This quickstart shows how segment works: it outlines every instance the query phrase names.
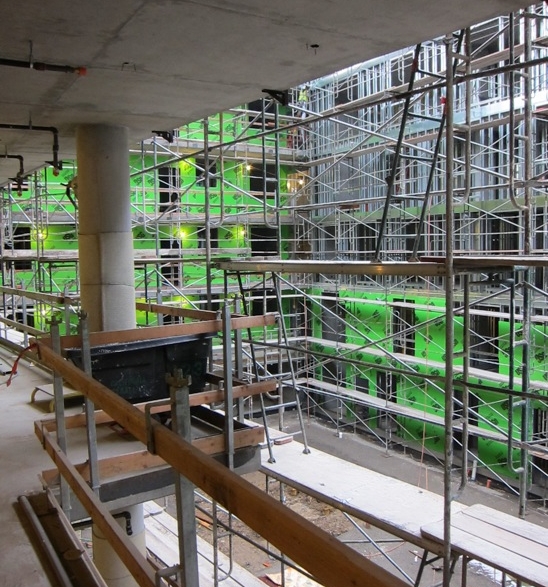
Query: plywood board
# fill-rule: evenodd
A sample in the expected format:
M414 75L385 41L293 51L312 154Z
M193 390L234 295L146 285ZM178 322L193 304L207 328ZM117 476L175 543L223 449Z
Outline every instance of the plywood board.
M451 522L451 545L454 552L485 563L535 587L548 587L548 543L538 543L545 539L546 529L483 506L473 506L453 515ZM425 537L443 544L444 538L444 528L443 519L423 526L422 532ZM480 518L486 515L492 519L486 521L478 518L475 514L480 512Z
M154 502L146 502L144 506L145 514L145 525L147 533L147 548L160 560L167 566L176 566L179 562L177 521ZM197 536L198 559L201 587L213 587L213 548L209 543ZM234 562L230 576L221 583L227 587L264 587L264 583L240 566ZM230 569L230 561L220 550L217 554L220 566L220 571L221 576Z
M440 544L433 543L421 534L421 527L429 521L435 521L442 518L444 505L443 497L421 488L375 472L313 449L310 454L303 454L303 444L296 442L274 447L275 464L268 462L268 455L263 455L261 469L264 473L314 497L394 535L428 550L441 553ZM455 503L454 512L459 511L465 506Z

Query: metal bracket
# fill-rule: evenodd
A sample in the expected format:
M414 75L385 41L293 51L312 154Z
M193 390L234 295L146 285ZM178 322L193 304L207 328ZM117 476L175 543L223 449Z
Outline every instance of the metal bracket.
M174 132L173 130L169 131L161 130L153 130L152 132L156 135L165 140L169 143L173 143L174 139Z
M265 89L262 89L262 92L268 94L272 98L278 102L283 106L287 106L289 103L289 91L287 90Z
M131 521L131 513L127 511L123 511L112 515L114 519L120 518L124 518L125 520L125 530L127 535L130 536L133 534L132 526Z
M147 443L146 443L148 452L152 454L156 454L155 445L153 426L152 425L151 410L153 407L164 406L170 406L170 400L158 400L152 402L146 403L144 407L146 430Z
M175 565L175 566L158 569L155 574L155 581L156 587L162 587L166 584L161 580L171 577L177 577L182 569L181 565Z

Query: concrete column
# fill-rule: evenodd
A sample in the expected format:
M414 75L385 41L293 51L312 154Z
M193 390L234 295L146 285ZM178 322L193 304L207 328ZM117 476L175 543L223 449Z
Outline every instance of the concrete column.
M107 125L83 125L77 129L77 155L78 167L77 190L79 213L79 230L80 284L82 309L88 313L90 331L130 329L136 326L133 257L133 241L131 227L129 193L129 149L127 128Z
M82 125L77 130L77 157L78 167L77 190L79 214L79 254L80 288L82 308L88 315L89 328L90 332L131 329L136 327L133 239L131 230L129 172L129 149L127 128L107 125ZM93 526L93 544L94 562L109 587L138 587L136 582L116 554L98 528ZM143 506L139 504L114 513L120 524L127 530L126 521L130 523L129 539L146 555Z
M98 527L94 525L92 529L93 556L94 562L106 583L110 587L138 587L137 583L129 573L127 569L111 547L108 541ZM131 533L128 537L138 548L141 553L146 557L146 549L143 504L138 504L113 513L120 526L127 530L126 523L128 519L131 526Z

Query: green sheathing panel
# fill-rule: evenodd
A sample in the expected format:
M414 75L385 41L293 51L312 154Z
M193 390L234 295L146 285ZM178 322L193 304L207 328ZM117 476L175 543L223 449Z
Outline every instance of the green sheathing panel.
M149 250L151 258L157 256L160 250L171 249L176 255L178 249L185 260L196 261L183 264L181 283L185 285L205 282L203 219L205 211L205 189L200 179L203 154L193 155L192 151L199 151L204 139L204 124L199 121L181 128L179 135L182 140L195 141L194 146L189 143L187 158L170 165L169 181L173 180L174 190L165 189L165 169L161 174L160 169L171 160L171 155L162 154L160 147L156 156L147 151L130 154L130 198L133 222L134 249L142 256ZM77 250L76 211L73 202L77 202L77 170L74 164L65 162L64 168L57 177L50 168L38 172L29 189L14 197L11 206L18 214L14 227L29 230L27 249L41 251ZM244 222L245 214L254 214L258 225L262 225L265 197L261 192L250 192L252 171L250 162L257 168L263 167L259 158L248 160L243 143L235 157L225 157L221 170L219 160L212 157L216 167L211 170L218 176L211 184L209 190L210 213L214 221L222 214L225 220L222 226L214 229L212 256L233 257L248 256L252 253L251 224ZM242 113L232 112L209 118L209 135L210 144L247 136L255 145L262 145L262 139L254 138L260 128L246 128L250 118ZM287 178L295 169L282 163L279 170L280 182L267 184L270 191L266 194L267 217L271 223L275 221L275 200L272 185L279 185L280 203L286 198ZM281 256L287 259L291 253L292 229L289 225L281 228ZM54 267L52 284L74 280L73 269ZM18 282L26 287L32 287L36 280L34 269L17 271ZM36 224L35 186L40 192L40 209L47 227ZM170 213L169 206L173 198L178 198L178 207L175 214ZM222 284L222 275L215 273L213 279L216 285ZM136 283L143 279L143 272L140 268L136 273ZM76 220L68 224L66 219L69 215ZM282 208L279 212L282 216L290 212ZM160 177L164 173L163 185Z
M407 375L395 374L395 399L398 405L410 407L443 418L445 398L443 390L445 334L444 299L411 293L361 292L342 289L337 292L344 322L344 343L355 346L336 348L328 342L311 345L315 350L335 359L342 355L356 362L344 366L343 375L347 387L376 395L380 375L386 367L405 370ZM170 215L167 201L159 202L159 171L135 174L169 160L167 155L155 157L148 153L130 155L130 199L132 208L134 247L142 255L157 256L157 247L182 257L178 287L206 287L202 229L205 209L205 187L200 184L198 167L203 157L189 149L190 157L171 165L175 170L180 204L177 215ZM67 163L58 177L48 168L37 174L41 215L48 221L39 223L33 188L13 196L10 205L15 216L14 229L27 230L24 248L40 253L77 250L76 210L67 193L67 186L77 174L75 167ZM264 196L259 190L251 193L253 168L259 162L240 156L225 159L222 169L215 169L226 180L210 186L209 201L212 217L225 216L225 222L215 230L214 258L248 256L252 251L251 232L253 225L235 217L242 213L256 214L258 227L263 224ZM55 292L73 289L76 272L74 261L41 264L40 269L19 267L4 284ZM478 396L477 427L507 431L509 400L486 390L474 391L474 383L503 390L507 384L471 378L471 389ZM379 349L395 352L391 333L394 327L394 308L409 303L414 330L412 354L407 355L406 365L378 353ZM260 128L246 129L250 117L240 113L226 113L221 117L212 117L209 122L209 141L231 140L247 132L252 146L262 145L262 139L255 136ZM397 433L406 441L424 444L425 448L438 452L443 450L443 427L399 416ZM548 379L547 325L534 323L531 334L531 380L546 383ZM506 443L479 438L476 449L481 462L506 478L516 478L507 465ZM508 322L500 320L498 324L499 348L499 374L508 377L510 347ZM283 163L280 168L279 196L282 216L287 213L283 206L289 196L288 178L296 169ZM313 338L323 339L321 305L311 302L308 313ZM196 122L181 128L180 138L200 144L205 136L203 122ZM293 226L282 225L280 236L282 258L289 258L292 252ZM165 301L181 308L200 302L197 297L179 295L175 290ZM455 320L455 353L463 349L463 319L459 315ZM34 314L39 329L51 316L52 310L39 307ZM515 378L521 378L522 346L515 349ZM138 312L138 324L157 324L156 315ZM348 399L344 416L350 420L357 411L356 404ZM256 334L277 340L277 325ZM212 286L223 286L223 274L213 269ZM139 290L143 288L144 271L138 268L135 275ZM157 275L151 269L149 289L155 293ZM323 290L314 287L307 292L320 300ZM267 206L275 205L273 192L266 195ZM318 366L314 376L323 379L323 369ZM515 333L518 342L523 338L520 325ZM513 450L514 466L518 465L519 453ZM518 439L521 433L514 424L513 436ZM274 221L273 209L267 208L270 222ZM462 366L462 359L456 355L455 367ZM515 421L519 420L519 408L514 408ZM369 410L369 417L377 418L376 410ZM413 377L412 371L430 378ZM500 204L485 202L482 208ZM230 277L230 286L236 285L235 277ZM74 200L78 195L71 191Z
M480 423L480 427L487 428L491 430L496 429L503 433L508 432L508 416L509 402L507 398L502 398L497 394L484 392L481 396L482 402L479 407ZM508 452L506 443L502 443L489 439L479 439L479 445L478 449L480 457L484 462L488 466L497 474L514 479L518 478L517 474L513 473L508 465ZM517 422L519 419L519 410L514 408L514 422L512 436L516 439L520 438L521 432ZM513 466L518 468L520 459L520 450L512 450Z
M41 233L46 237L42 240L43 250L46 251L54 251L69 250L76 251L78 248L78 242L77 227L73 225L72 226L51 224ZM32 247L34 250L38 242L33 238Z
M60 174L54 175L52 168L46 168L28 177L20 194L15 191L4 193L3 208L10 208L9 226L5 227L3 244L8 249L15 249L22 253L26 252L27 260L14 262L12 266L6 265L2 277L2 285L38 290L50 293L60 293L68 289L69 293L76 290L75 277L75 262L68 259L53 259L59 251L77 251L77 232L75 220L67 224L66 218L75 219L75 207L67 196L67 184L74 175L74 168L66 162ZM35 312L35 324L41 321L42 308ZM38 266L37 258L48 259Z
M544 382L548 382L548 325L545 323L533 325L531 337L531 358L530 360L533 372L540 374Z
M293 247L292 243L294 235L293 232L293 226L282 225L280 234L281 242L281 259L290 259L293 251Z
M345 380L347 387L360 391L357 381L363 386L365 380L369 395L379 395L378 382L384 367L403 369L407 374L395 374L395 403L444 419L445 335L444 300L415 295L404 298L396 293L360 292L339 290L338 297L346 323L346 348L343 343L338 350L329 342L314 344L315 349L334 357L343 355L349 359L361 362L361 365L347 364ZM495 389L508 389L507 383L490 380L487 373L484 378L470 377L471 407L478 415L472 414L472 423L487 431L505 434L508 428L509 399L496 393L474 388L474 384ZM406 355L405 364L388 356L379 356L379 347L395 353L393 338L389 337L394 325L394 312L402 302L412 305L414 329L414 349L412 354ZM398 435L405 440L424 445L425 449L440 453L443 449L444 437L443 426L398 416ZM507 443L489 439L477 438L477 447L473 447L479 458L480 466L486 466L502 477L513 480L518 477L507 465ZM532 328L531 341L532 350L530 377L532 381L547 381L546 326L534 324ZM509 345L509 323L499 319L498 328L501 350L499 354L499 374L508 375ZM312 309L312 330L314 338L322 338L321 311L316 303ZM459 315L455 319L455 354L463 349L463 319ZM515 348L515 379L521 378L522 347ZM520 420L520 408L514 408L513 438L519 439L521 433L517 424ZM358 408L352 401L346 401L348 414L355 414ZM519 450L513 450L514 467L519 466ZM428 380L412 376L412 371L432 377ZM321 298L321 289L312 289L308 293ZM462 366L462 358L455 357L455 366ZM322 378L322 369L318 366L315 377ZM368 417L376 416L376 410L368 409ZM456 387L455 394L458 400L462 391ZM518 329L515 337L520 340L523 333ZM455 380L462 380L462 374L455 373ZM520 385L514 387L519 392ZM455 410L460 410L457 402Z
M209 200L210 212L213 217L223 214L227 217L243 214L257 214L263 211L265 197L262 193L262 181L256 182L251 186L252 177L262 173L262 160L256 155L248 154L242 142L241 153L237 152L236 157L224 156L221 169L217 151L212 152L210 160L212 177L209 188ZM204 136L204 123L200 121L182 127L179 131L179 140L188 141L187 153L183 155L185 159L169 165L175 170L171 178L176 184L181 214L205 214L204 194L205 188L201 179L204 162L203 153L199 152L203 146ZM156 207L160 202L155 203L155 188L158 184L160 173L157 169L142 175L135 175L142 169L161 168L163 160L168 165L169 157L159 154L156 160L149 154L130 156L130 166L132 171L131 186L133 204L148 215L154 216L158 211ZM221 140L228 141L243 137L248 145L262 146L262 139L254 138L261 129L247 126L249 118L244 114L225 113L221 116L210 117L208 137L212 147ZM288 200L287 179L294 169L282 162L279 167L279 183L267 182L267 192L266 197L267 211L273 215L275 211L274 185L278 185L281 206ZM285 215L290 213L282 208L280 214ZM273 136L265 139L269 143L273 141ZM261 186L257 192L257 183Z
M45 332L49 332L51 320L54 318L61 324L61 334L65 335L65 311L63 307L52 307L51 305L38 302L32 307L32 315L33 321L32 325L36 328ZM73 311L69 314L70 330L69 334L78 334L79 319L78 315Z

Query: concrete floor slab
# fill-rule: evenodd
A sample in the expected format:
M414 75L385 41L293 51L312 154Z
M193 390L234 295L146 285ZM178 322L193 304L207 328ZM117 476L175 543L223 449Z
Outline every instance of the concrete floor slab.
M43 560L32 541L32 535L17 503L17 497L41 489L41 485L38 475L44 469L51 468L51 461L43 450L34 434L33 421L44 416L42 403L30 404L30 397L34 387L51 381L49 375L37 367L21 361L18 368L18 374L14 377L11 385L7 388L8 375L1 375L0 380L0 578L0 585L47 587L55 585L53 577L49 576L43 564ZM0 349L0 361L11 368L15 359L15 355Z

